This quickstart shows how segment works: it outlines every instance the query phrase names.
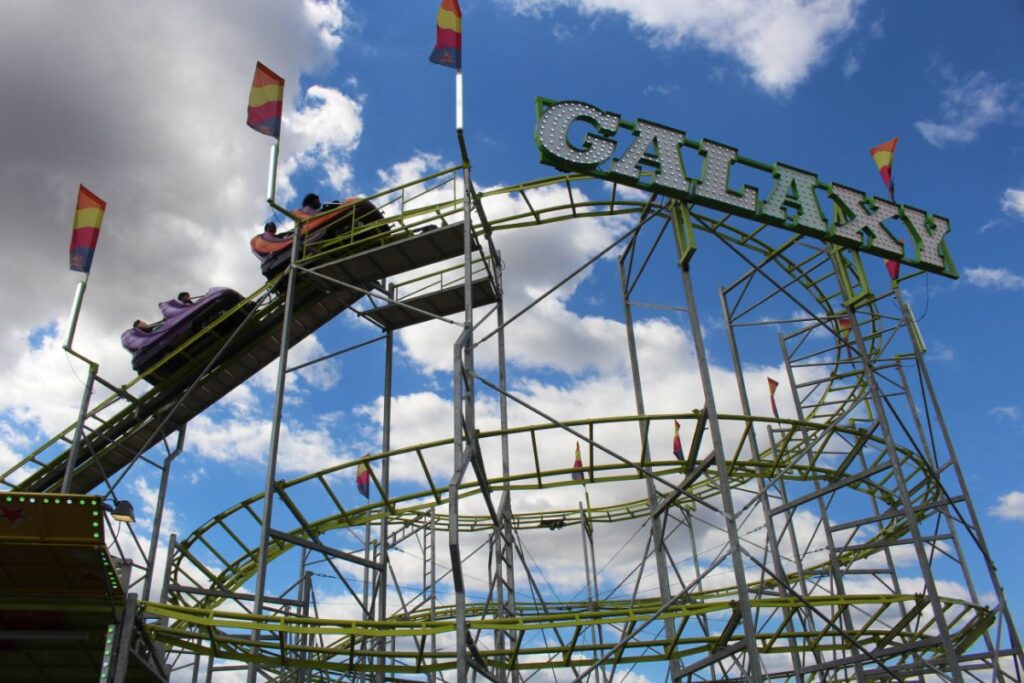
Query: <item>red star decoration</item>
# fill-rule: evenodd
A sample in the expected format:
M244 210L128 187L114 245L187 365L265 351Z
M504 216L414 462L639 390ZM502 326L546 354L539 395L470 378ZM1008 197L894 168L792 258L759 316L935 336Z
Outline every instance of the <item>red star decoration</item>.
M10 508L0 505L0 513L12 526L16 526L19 521L27 521L31 519L24 515L25 506L17 508Z

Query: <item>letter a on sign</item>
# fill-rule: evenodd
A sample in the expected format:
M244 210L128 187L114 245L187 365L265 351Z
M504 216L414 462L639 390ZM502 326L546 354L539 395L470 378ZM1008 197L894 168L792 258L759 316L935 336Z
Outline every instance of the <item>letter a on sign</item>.
M642 164L658 168L652 184L655 188L685 191L687 184L681 157L681 148L686 139L684 133L638 119L634 129L635 139L623 156L613 163L611 170L612 176L620 176L628 182L636 182L639 178ZM653 154L648 153L648 149L653 147Z

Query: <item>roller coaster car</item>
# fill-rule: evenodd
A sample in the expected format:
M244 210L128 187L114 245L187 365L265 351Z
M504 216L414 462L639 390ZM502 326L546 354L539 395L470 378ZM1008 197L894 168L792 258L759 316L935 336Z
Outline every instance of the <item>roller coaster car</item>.
M349 231L354 231L365 225L385 220L383 214L369 201L358 198L347 198L343 202L324 204L322 212L302 221L301 226L304 244L311 244L338 236ZM268 280L279 274L289 264L291 257L292 233L286 233L269 240L263 233L251 239L251 249L261 260L261 271ZM388 226L382 223L373 233L380 236L387 234Z
M157 374L146 376L150 383L157 383L183 366L197 353L219 339L224 338L242 322L254 306L251 302L239 308L235 313L213 325L225 312L237 306L244 298L234 289L214 287L202 296L194 297L189 304L175 299L159 303L159 307L164 316L163 320L146 330L133 327L123 332L121 338L123 347L132 353L132 367L138 373L143 373L178 347L180 343L203 331L203 336L190 345L187 353L177 354L160 368Z

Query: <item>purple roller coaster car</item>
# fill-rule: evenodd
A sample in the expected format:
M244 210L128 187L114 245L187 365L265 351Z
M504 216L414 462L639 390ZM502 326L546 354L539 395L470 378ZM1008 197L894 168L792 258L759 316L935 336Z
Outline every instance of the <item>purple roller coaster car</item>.
M190 304L174 299L160 303L159 307L164 316L163 320L154 324L147 330L134 327L123 332L121 338L123 347L131 352L133 369L137 372L143 372L166 354L178 346L180 342L192 336L244 299L239 293L232 289L215 287L210 289L206 294L192 298ZM240 323L245 315L233 316L226 321L231 328Z

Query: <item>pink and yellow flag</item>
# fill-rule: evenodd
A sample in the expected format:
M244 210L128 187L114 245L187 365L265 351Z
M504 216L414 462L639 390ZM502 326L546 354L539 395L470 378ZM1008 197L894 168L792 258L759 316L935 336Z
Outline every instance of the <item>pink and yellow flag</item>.
M577 441L575 452L575 458L573 466L572 479L578 481L582 481L584 477L583 465L581 456L580 445Z
M770 395L770 401L773 414L775 418L779 418L779 415L775 399L775 394L779 384L777 381L770 377L767 378Z
M80 185L70 245L70 266L71 270L88 274L98 240L100 229L106 206L105 202L82 185Z
M870 153L889 192L891 200L894 201L894 185L892 173L892 166L895 148L900 138L896 137L870 149Z
M680 425L678 421L674 419L674 433L672 450L675 457L681 460L683 459L683 454L680 436Z
M365 462L360 462L357 467L356 474L356 482L359 493L365 498L369 498L370 470L368 466Z
M885 259L885 266L892 281L898 280L900 275L900 263L898 260L890 259Z
M263 134L276 138L280 138L280 132L283 104L284 79L279 76L261 63L257 62L256 68L249 100L247 124L255 130Z
M849 342L849 338L852 330L852 319L847 316L842 316L838 318L838 323L839 331L848 352L848 357L852 357L852 348Z
M462 62L461 54L462 42L461 11L458 0L442 0L437 16L436 43L429 59L433 63L461 70Z

